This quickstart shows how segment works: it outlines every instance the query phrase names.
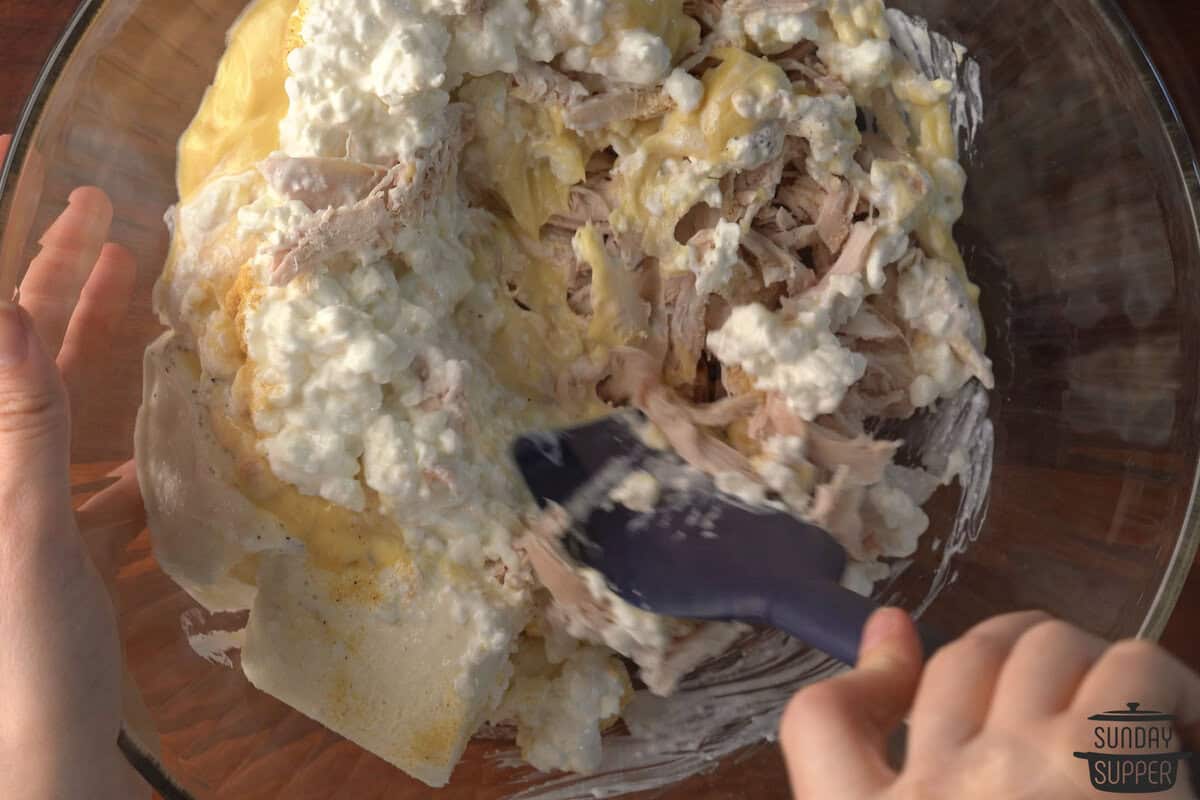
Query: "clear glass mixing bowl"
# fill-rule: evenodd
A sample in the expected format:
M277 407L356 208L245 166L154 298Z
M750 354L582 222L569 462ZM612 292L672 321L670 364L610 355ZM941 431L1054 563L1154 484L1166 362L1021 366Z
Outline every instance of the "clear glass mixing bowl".
M998 384L979 429L991 435L990 470L975 475L986 496L948 490L934 500L932 530L915 562L884 590L888 599L914 607L929 599L928 619L951 633L994 613L1039 606L1106 637L1160 634L1195 555L1198 533L1193 491L1197 460L1200 278L1195 159L1165 91L1116 6L1107 0L897 0L892 5L930 20L934 28L967 45L981 65L986 117L968 162L970 181L960 235L982 297ZM94 0L84 2L36 88L0 179L0 292L12 292L44 228L79 184L98 184L114 199L114 238L134 250L141 269L134 309L119 337L108 381L75 412L74 474L81 487L131 455L132 425L140 397L141 350L159 333L149 296L169 244L162 214L175 200L175 145L213 75L228 29L245 0ZM164 765L196 797L420 798L431 791L249 685L238 671L197 658L181 629L181 616L196 605L156 567L144 534L129 553L117 587L127 658L160 733ZM615 787L651 787L704 765L677 752L647 770L606 775L580 784L513 766L503 732L475 740L442 798L579 797ZM707 771L638 796L665 798L784 798L787 788L775 748L762 743L712 761ZM735 690L757 719L733 720L716 736L737 743L744 730L770 730L771 716L798 681L819 671L767 660L757 683L699 682L704 698Z

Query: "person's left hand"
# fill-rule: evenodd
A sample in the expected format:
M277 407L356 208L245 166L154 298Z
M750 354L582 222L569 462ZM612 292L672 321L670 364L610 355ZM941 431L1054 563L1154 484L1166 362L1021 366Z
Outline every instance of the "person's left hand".
M0 300L0 710L0 796L7 798L148 798L149 790L118 750L117 740L122 718L123 666L115 613L109 591L120 552L145 523L132 462L114 472L115 483L75 512L72 507L69 467L71 403L88 403L87 382L105 371L111 337L127 311L137 269L126 249L106 241L114 211L103 191L84 187L72 193L68 207L48 229L19 289L20 305ZM0 161L8 148L8 137L0 137Z

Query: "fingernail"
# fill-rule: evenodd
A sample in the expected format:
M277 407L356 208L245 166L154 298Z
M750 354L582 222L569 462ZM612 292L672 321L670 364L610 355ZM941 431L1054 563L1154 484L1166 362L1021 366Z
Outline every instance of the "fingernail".
M9 369L15 367L24 361L28 352L28 335L25 316L17 305L7 302L0 302L0 369Z

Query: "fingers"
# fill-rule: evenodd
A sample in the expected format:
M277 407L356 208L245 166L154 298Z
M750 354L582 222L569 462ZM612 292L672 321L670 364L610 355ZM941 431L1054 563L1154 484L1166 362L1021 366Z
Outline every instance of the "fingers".
M937 651L928 664L921 680L910 721L909 751L918 756L946 751L963 743L977 734L986 721L998 680L1011 651L1024 634L1035 626L1050 619L1044 612L1033 611L1003 615L980 623L958 639Z
M98 571L108 586L112 588L121 557L128 545L145 527L146 515L139 489L134 462L130 460L110 474L117 478L116 482L82 505L76 513L77 522Z
M92 384L91 375L105 368L112 341L129 307L136 277L136 266L132 254L120 245L110 243L103 245L95 265L80 294L77 306L70 318L58 359L58 363L73 398L84 388Z
M1144 640L1125 640L1110 647L1083 680L1070 706L1074 712L1085 716L1103 711L1125 709L1128 702L1139 702L1143 708L1176 715L1176 725L1190 747L1200 746L1200 677L1164 650L1152 643Z
M1038 719L1052 717L1068 708L1082 680L1103 655L1109 643L1062 621L1050 620L1033 627L1018 642L1004 667L995 693L1006 701L992 706L989 721L1017 729Z
M41 238L42 249L32 261L20 288L22 304L36 321L37 332L49 352L57 352L80 294L105 243L113 215L112 203L100 189L86 187L75 190L70 196L68 206Z
M801 690L790 703L781 722L781 741L794 791L798 797L847 798L867 797L887 786L896 775L886 762L886 736L900 723L911 702L921 670L922 648L912 621L904 610L884 607L871 617L864 631L858 666L849 672Z
M0 163L5 159L13 137L11 134L0 135Z
M33 328L33 321L23 309L8 303L0 303L0 586L6 586L5 603L16 603L22 588L38 585L45 577L48 564L55 575L79 574L85 561L71 515L68 460L69 426L65 392L56 366L45 351Z
M63 385L55 363L50 359L37 336L30 316L22 307L0 301L0 493L4 494L0 509L13 510L19 506L16 500L27 496L38 497L50 492L69 507L68 457L69 425Z

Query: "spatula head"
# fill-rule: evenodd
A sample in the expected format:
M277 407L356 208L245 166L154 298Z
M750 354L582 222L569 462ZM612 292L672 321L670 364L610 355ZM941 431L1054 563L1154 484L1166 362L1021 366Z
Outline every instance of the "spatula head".
M752 505L718 490L710 477L686 464L671 451L657 449L642 439L648 423L637 411L625 411L580 427L526 435L515 442L513 450L517 465L538 504L556 503L567 510L573 526L564 543L576 560L601 572L618 595L637 606L668 615L704 619L765 620L771 598L810 583L838 582L845 564L845 552L825 531L804 523L784 511L764 505ZM612 493L633 471L646 471L658 483L659 497L651 511L636 511L612 500Z

